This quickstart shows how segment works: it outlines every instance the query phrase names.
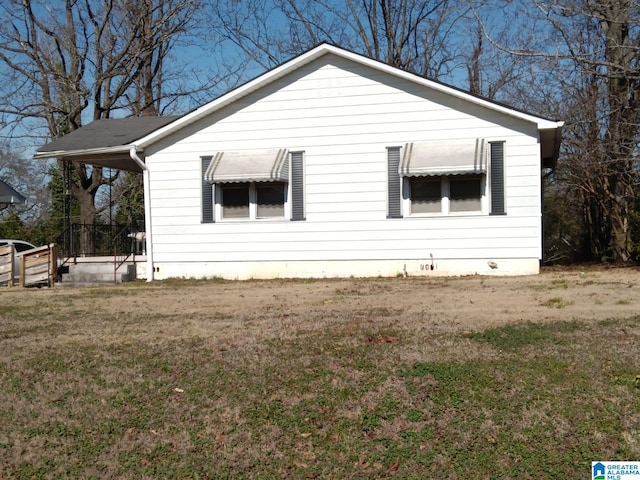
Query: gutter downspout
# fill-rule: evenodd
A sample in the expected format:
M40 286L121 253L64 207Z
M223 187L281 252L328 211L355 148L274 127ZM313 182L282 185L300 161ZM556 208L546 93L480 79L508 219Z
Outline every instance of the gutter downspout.
M131 158L141 169L143 173L144 206L145 214L145 233L146 253L147 261L146 259L147 282L152 282L154 278L152 240L150 194L150 173L144 161L139 157L135 147L131 147L129 153Z

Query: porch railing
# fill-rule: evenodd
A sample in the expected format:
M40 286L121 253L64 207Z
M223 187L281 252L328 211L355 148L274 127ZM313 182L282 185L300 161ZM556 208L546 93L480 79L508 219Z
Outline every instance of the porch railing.
M61 257L76 257L109 256L127 254L143 254L144 243L139 241L140 235L135 235L140 232L133 227L119 224L101 225L72 224L55 240Z

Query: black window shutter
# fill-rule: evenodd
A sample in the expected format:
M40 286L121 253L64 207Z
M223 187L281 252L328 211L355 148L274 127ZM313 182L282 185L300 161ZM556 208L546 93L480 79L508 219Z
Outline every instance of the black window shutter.
M202 174L202 223L214 223L213 187L212 184L205 180L205 174L212 160L212 156L201 156Z
M491 215L502 215L506 214L505 207L504 169L504 141L499 142L490 142L490 177L491 199Z
M291 192L292 196L291 200L292 204L292 212L291 221L300 221L305 220L305 206L304 202L305 198L304 191L304 152L291 152Z
M401 149L400 147L390 147L387 149L388 159L388 212L387 218L402 218L401 199L401 178L399 174L400 153Z

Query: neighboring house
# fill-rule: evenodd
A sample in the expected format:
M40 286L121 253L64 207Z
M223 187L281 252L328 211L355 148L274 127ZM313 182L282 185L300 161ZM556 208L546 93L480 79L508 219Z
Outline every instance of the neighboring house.
M11 206L18 204L22 204L26 201L25 197L18 192L8 184L0 179L0 210L3 210Z
M61 147L64 138L40 149L36 156L88 161L99 157L144 174L148 279L174 277L216 277L233 278L499 274L510 275L538 273L542 249L541 204L541 169L553 167L558 155L562 123L532 115L403 71L324 43L188 114L143 136L102 149L70 143ZM81 138L84 128L73 133Z

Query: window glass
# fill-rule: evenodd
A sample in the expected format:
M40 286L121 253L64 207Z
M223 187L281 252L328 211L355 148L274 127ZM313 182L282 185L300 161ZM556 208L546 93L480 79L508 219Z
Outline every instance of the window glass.
M481 199L482 195L481 182L481 176L476 176L472 177L460 177L462 178L451 177L449 182L450 194L449 198L450 202L449 208L451 212L476 211L481 211Z
M257 209L257 218L283 217L285 212L284 203L285 205L285 195L284 184L280 183L256 183Z
M242 184L240 185L224 185L222 188L222 214L224 218L249 218L249 184Z
M22 252L33 249L33 248L31 245L20 242L16 242L15 241L14 246L17 252Z
M411 207L411 213L437 213L441 212L441 178L410 178Z

